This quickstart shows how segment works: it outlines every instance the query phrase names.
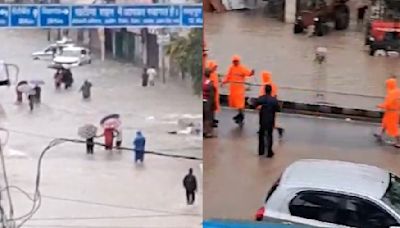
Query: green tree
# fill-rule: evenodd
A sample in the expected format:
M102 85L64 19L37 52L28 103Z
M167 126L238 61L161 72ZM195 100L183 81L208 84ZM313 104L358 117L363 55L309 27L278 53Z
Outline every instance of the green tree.
M195 94L199 95L201 91L202 71L202 29L198 28L192 29L187 37L177 37L173 39L171 43L167 48L167 54L175 60L178 64L182 74L183 79L188 72L192 79L192 84Z

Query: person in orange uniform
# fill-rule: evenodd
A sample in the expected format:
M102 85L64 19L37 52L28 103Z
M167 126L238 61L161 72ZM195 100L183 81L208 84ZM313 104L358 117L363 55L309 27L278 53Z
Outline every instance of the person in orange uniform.
M250 70L246 67L240 63L241 59L237 54L232 57L232 64L229 69L228 72L223 81L223 84L230 83L229 102L229 106L238 110L238 114L232 118L237 124L242 125L244 120L245 97L245 87L246 77L254 76L254 70Z
M259 95L260 97L265 95L265 85L270 85L272 89L271 94L271 96L277 98L278 88L276 84L272 81L272 77L270 72L266 71L262 71L261 76L261 84L259 92ZM279 135L279 139L283 137L284 129L281 127L279 127L275 126L275 129L277 129Z
M214 98L215 100L215 112L219 112L220 110L219 92L218 87L219 89L219 81L218 74L217 70L218 66L215 61L211 60L208 60L207 63L207 68L211 70L210 79L212 82L214 86L215 90ZM216 127L218 126L218 120L214 118L213 122L213 126ZM214 116L215 118L215 115Z
M385 99L383 103L378 105L378 107L384 110L384 115L382 119L382 129L381 138L385 132L387 135L396 139L396 147L400 147L400 141L398 123L399 125L400 97L400 90L397 86L397 80L393 77L386 80L386 85L387 93Z

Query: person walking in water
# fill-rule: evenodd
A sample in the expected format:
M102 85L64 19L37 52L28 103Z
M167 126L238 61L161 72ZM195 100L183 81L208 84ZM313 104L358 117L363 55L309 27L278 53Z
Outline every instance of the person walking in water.
M84 100L90 99L91 95L91 91L92 83L87 80L86 79L80 89L80 92L82 92L82 96Z
M196 178L193 174L193 169L191 168L190 167L189 172L184 178L183 181L183 185L186 191L186 195L187 203L188 205L192 205L195 201L195 193L197 190L197 182Z
M116 148L119 149L121 148L122 142L122 129L121 127L115 131L117 132L116 136Z
M86 139L86 153L88 154L92 154L90 155L94 154L94 137L93 137Z
M152 66L148 68L147 71L148 79L150 86L154 86L155 84L155 77L157 76L157 72L154 66Z
M111 149L112 151L113 146L114 130L113 128L105 128L104 131L103 135L104 137L105 143L104 141L105 147L105 149L110 151Z
M148 79L149 79L147 71L147 68L145 68L143 69L142 78L142 85L143 87L147 87L148 83Z
M35 85L35 87L33 88L35 95L35 103L36 103L40 104L41 102L41 87L39 85Z
M135 157L135 162L136 164L139 160L142 164L144 162L145 146L146 140L141 131L137 131L136 134L136 136L133 143L134 147Z
M229 106L233 108L238 110L238 114L232 118L237 124L242 125L244 120L245 96L245 90L246 90L245 86L246 78L254 75L254 70L250 70L246 67L241 64L241 60L239 56L235 55L232 58L232 65L229 67L228 72L223 80L223 84L230 83L229 94Z

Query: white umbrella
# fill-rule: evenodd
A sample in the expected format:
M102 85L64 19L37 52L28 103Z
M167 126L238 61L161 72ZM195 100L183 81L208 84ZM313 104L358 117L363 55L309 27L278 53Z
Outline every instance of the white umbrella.
M17 87L17 91L23 93L29 93L32 89L30 85L26 84L22 84L18 86Z
M97 127L91 124L86 124L78 129L78 135L81 137L86 139L91 138L96 136L97 132Z

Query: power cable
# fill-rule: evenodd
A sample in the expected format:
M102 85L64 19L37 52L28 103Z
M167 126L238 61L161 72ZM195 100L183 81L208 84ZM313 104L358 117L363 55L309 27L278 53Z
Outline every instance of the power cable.
M6 167L5 165L5 161L4 156L3 147L0 139L0 157L2 168L3 175L5 184L5 186L7 189L7 196L9 203L9 219L11 219L13 218L14 210L13 204L11 196L11 194L8 187L9 185L9 184Z

